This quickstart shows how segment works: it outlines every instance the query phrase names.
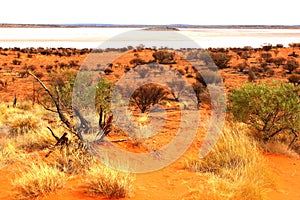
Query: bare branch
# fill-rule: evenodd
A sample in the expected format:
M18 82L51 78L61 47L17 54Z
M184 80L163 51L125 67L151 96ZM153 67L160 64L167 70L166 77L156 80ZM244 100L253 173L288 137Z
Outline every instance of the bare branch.
M42 105L45 110L50 111L56 113L57 113L57 111L49 108L50 107L48 107L37 98L37 100L38 104Z
M131 138L124 138L126 139L113 140L109 142L117 143L122 142L134 140Z
M54 148L52 149L44 156L47 157L54 151L55 147L60 147L60 149L61 151L64 146L68 147L68 138L66 137L67 135L66 131L59 139L57 136L56 137L53 132L49 127L49 131L50 130L52 134L57 140L56 144L52 147Z
M72 131L74 130L74 125L70 123L68 119L65 116L61 110L59 102L60 102L59 97L57 100L54 96L44 83L35 75L30 71L28 73L36 80L37 80L44 89L48 94L51 97L52 101L55 105L57 112L59 115L61 121Z
M106 135L108 135L111 130L110 128L112 124L113 116L112 114L107 121L103 129L99 131L100 132L96 135L101 137L97 140L99 141L102 141Z
M78 117L80 120L80 125L79 129L83 129L83 132L86 133L87 133L90 128L88 121L85 119L84 118L79 111L78 108L74 108L74 112L77 117L78 115Z
M59 139L60 138L56 136L50 127L47 126L47 127L50 131L52 135L56 140L57 142Z

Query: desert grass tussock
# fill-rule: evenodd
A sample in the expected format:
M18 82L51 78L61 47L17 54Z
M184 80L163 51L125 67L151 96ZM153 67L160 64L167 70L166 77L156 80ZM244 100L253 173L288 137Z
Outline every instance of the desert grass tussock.
M93 166L87 171L86 186L86 192L91 195L102 195L108 198L121 198L128 197L131 193L133 189L133 177L131 174L117 171L110 168L109 167L98 164Z
M267 165L263 157L259 152L255 141L254 141L247 136L243 130L238 127L231 127L233 126L224 128L223 132L218 142L209 154L205 157L201 159L189 159L186 163L186 168L193 171L198 172L199 176L203 176L207 178L201 179L199 186L191 189L192 194L190 199L195 199L205 197L209 199L263 199L268 187L271 186L272 182L267 169Z
M28 199L35 198L46 195L47 193L52 192L58 189L63 187L66 180L66 175L62 172L56 168L50 166L43 162L36 164L31 164L24 169L20 170L13 182L16 192L16 198L21 199Z
M20 150L12 143L6 141L2 141L0 145L0 168L5 166L8 164L18 162L23 162L26 158L27 160L27 156L25 152L25 151Z

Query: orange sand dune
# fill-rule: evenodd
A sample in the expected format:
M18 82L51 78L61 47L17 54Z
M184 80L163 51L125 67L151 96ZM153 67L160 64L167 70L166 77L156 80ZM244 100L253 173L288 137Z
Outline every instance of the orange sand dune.
M288 158L284 156L274 155L268 155L266 156L270 162L270 166L275 183L275 188L271 191L268 194L268 199L273 200L295 200L300 199L300 194L299 190L300 186L300 160L298 159Z

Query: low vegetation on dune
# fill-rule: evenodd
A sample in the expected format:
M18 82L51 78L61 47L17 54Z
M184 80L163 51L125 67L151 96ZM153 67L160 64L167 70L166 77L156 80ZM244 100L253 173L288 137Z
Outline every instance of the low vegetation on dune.
M271 180L267 169L267 165L254 140L248 137L243 126L235 124L224 129L217 143L212 150L206 157L186 160L186 168L197 173L199 177L199 184L190 190L191 197L186 199L236 199L264 199L264 197L267 187L271 185Z

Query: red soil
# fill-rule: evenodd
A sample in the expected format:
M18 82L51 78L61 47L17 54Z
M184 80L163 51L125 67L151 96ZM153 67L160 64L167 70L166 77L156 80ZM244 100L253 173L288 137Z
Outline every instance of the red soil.
M268 199L273 200L293 200L300 199L300 195L299 191L300 185L300 160L277 155L266 155L269 161L271 170L272 170L272 177L274 180L275 187L268 194Z

